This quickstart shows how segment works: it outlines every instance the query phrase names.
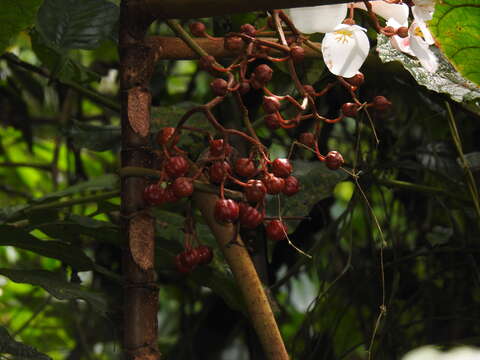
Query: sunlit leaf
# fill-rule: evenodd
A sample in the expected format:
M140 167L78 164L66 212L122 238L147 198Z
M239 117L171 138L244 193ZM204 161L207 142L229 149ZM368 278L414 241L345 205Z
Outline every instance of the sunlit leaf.
M77 284L66 281L61 274L44 270L17 270L0 268L0 274L17 283L32 284L30 285L40 286L57 299L62 300L70 300L81 299L86 301L91 305L93 309L102 314L106 314L107 310L107 302L105 298L102 294L93 292L88 290L84 287Z
M13 37L29 26L33 24L37 11L43 0L0 0L0 55L4 52Z
M464 77L480 86L480 31L479 27L480 11L480 0L462 0L460 1L440 1L436 2L433 18L429 23L429 27L433 34L441 49L456 68Z
M408 56L392 47L387 37L379 34L378 39L377 51L382 62L400 61L403 65L412 75L418 83L436 92L448 94L454 100L460 102L472 102L478 107L480 103L478 100L480 97L480 89L477 85L462 77L449 63L440 53L435 54L439 57L439 69L434 73L430 73L420 64L419 60Z

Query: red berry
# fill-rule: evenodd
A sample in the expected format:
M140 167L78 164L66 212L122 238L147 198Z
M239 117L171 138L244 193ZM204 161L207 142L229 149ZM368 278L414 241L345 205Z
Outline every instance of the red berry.
M268 194L278 194L283 191L284 187L285 181L283 178L277 177L272 174L268 174L263 180L264 183Z
M279 220L273 220L267 224L266 229L266 234L269 239L275 241L279 241L285 239L287 235L286 235L288 231L286 224Z
M179 200L179 197L177 197L173 190L172 185L170 185L165 189L164 194L164 201L170 203L171 203L175 202Z
M291 196L297 193L300 189L300 185L299 181L296 177L292 176L290 176L285 179L285 185L283 191L284 195Z
M181 263L183 265L192 269L197 265L199 261L197 251L194 249L187 249L180 253L179 255L179 259Z
M186 174L189 169L189 164L188 162L184 157L180 156L173 156L168 159L165 165L165 170L168 175L172 178L175 178L180 177Z
M227 146L225 146L225 143L223 139L216 139L210 141L210 147L209 145L210 155L213 156L220 156L224 154L229 154L231 149Z
M216 96L225 96L228 92L228 84L226 80L219 78L215 78L210 84L212 91Z
M175 131L175 127L166 127L164 128L163 128L159 131L158 132L156 136L156 142L160 145L166 145L171 139ZM178 142L178 134L174 142L174 143Z
M235 163L235 172L239 175L247 178L251 178L256 173L257 169L254 163L251 159L247 158L239 158Z
M290 56L292 57L293 61L298 63L303 61L305 57L305 50L300 46L292 46L290 50Z
M346 81L350 84L357 87L357 88L361 86L364 83L365 79L363 73L360 72L350 78L345 78Z
M228 222L232 222L238 219L239 215L239 207L237 203L233 200L229 199L218 199L215 205L214 211L214 215L216 220L221 223Z
M143 192L144 199L148 204L153 205L158 205L165 201L164 196L164 189L160 186L157 184L149 184L144 190L144 194Z
M182 255L183 253L176 255L174 261L177 271L183 274L185 274L190 272L194 269L185 264L182 259Z
M384 111L389 110L392 104L386 97L382 96L375 96L373 100L373 108L378 111Z
M355 103L344 103L342 106L342 114L348 117L356 117L358 113L358 111L359 105Z
M256 28L252 25L247 23L248 24L244 24L240 27L240 31L246 34L247 35L254 37L256 32Z
M342 155L337 151L330 151L325 158L325 162L327 167L332 170L336 170L340 168L343 165L344 161Z
M263 102L263 108L265 112L265 113L270 114L277 112L280 108L280 102L278 99L278 98L271 96L265 96Z
M402 37L400 38L404 38L408 37L408 28L406 27L399 27L396 32L398 36Z
M257 66L254 71L254 75L256 80L263 84L265 84L271 80L273 74L273 70L267 65L266 64L262 64L258 66Z
M209 173L209 177L211 182L215 184L221 183L225 178L227 174L231 171L230 166L226 161L216 161L210 166Z
M189 25L190 31L194 36L198 37L202 37L205 35L206 27L204 23L200 22L194 22Z
M291 174L292 170L292 166L289 160L285 158L278 158L273 161L271 165L272 169L272 172L275 176L285 178L289 176Z
M240 211L239 220L241 225L246 228L253 229L257 227L262 223L264 218L262 214L256 208L252 207L245 203L240 203Z
M280 122L278 117L278 113L275 113L265 116L264 121L265 119L266 126L272 130L275 130L279 128L280 126Z
M209 264L212 261L213 257L213 252L211 247L204 245L199 245L196 249L197 254L198 258L198 263L201 265Z
M248 186L245 189L245 196L248 202L255 203L263 200L267 191L266 187L262 181L252 179L247 182Z
M305 133L301 133L298 140L302 144L310 147L314 147L315 141L315 137L313 133L307 132L303 132Z
M224 48L229 51L236 52L238 52L242 50L245 44L242 38L237 36L229 36L224 38Z
M185 197L191 196L194 190L193 182L191 178L184 177L180 177L178 178L171 184L172 190L176 197L180 198Z
M241 82L239 87L238 90L242 96L243 95L244 95L250 91L250 84L248 80L245 80Z

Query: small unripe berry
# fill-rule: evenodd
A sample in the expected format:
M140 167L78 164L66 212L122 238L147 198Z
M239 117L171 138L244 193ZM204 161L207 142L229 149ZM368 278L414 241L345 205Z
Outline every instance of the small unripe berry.
M254 71L255 79L261 83L265 84L270 81L273 75L273 71L269 66L265 64L260 64L262 65L257 66Z
M263 182L259 180L252 179L247 182L248 186L244 189L245 196L248 202L255 203L263 200L266 194L267 190L267 189Z
M273 161L271 165L272 169L272 172L275 176L284 178L288 177L291 173L293 169L291 164L289 160L285 158L278 158Z
M265 96L263 102L263 108L265 112L265 113L269 114L277 112L280 108L280 102L278 99L278 98L271 96Z
M294 62L298 63L303 61L305 57L305 50L300 46L292 46L290 50L290 55L292 58Z
M193 22L192 24L191 22L189 26L191 34L197 37L202 37L205 35L206 27L204 23L200 22Z
M232 222L238 219L239 215L239 207L237 203L233 200L229 199L217 199L214 210L214 215L216 220L221 223L228 222Z
M217 96L225 96L228 92L228 84L226 80L220 78L216 78L210 83L210 87L213 93Z
M399 37L404 38L408 37L408 28L406 27L399 27L396 32Z
M266 125L269 129L274 130L278 129L280 126L280 122L277 113L267 115L264 119Z
M300 189L300 184L297 178L293 176L290 176L285 179L285 184L284 188L282 192L287 196L291 196L297 193Z
M375 110L380 111L380 112L389 110L392 104L386 97L382 96L375 96L373 100L372 105Z
M344 160L341 154L337 151L331 151L326 155L325 159L325 163L328 168L332 170L336 170L340 168L343 164Z
M301 143L306 146L310 147L314 147L315 141L315 136L313 133L307 132L303 132L305 133L301 133L298 139L300 143Z
M243 177L249 178L253 176L256 173L257 169L254 163L251 159L247 158L239 158L235 163L235 172L239 175Z
M351 117L356 117L358 113L358 111L359 105L355 103L344 103L341 109L344 116Z
M244 24L240 27L240 31L246 34L247 35L254 37L256 32L256 28L252 25L247 23L248 24Z
M266 233L268 238L273 241L280 241L286 238L288 229L287 228L286 224L279 220L272 220L267 224L266 229Z

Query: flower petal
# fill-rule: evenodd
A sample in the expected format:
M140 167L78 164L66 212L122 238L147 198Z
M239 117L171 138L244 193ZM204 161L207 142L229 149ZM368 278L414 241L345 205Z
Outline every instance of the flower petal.
M417 6L413 6L412 8L412 12L414 16L415 20L415 21L419 27L422 33L423 37L428 44L431 45L435 42L425 22L431 20L433 15L433 11L431 12L427 12L422 8Z
M407 26L408 22L409 9L408 5L404 4L390 4L383 1L369 1L372 6L372 10L377 14L387 20L391 18L395 19L402 26ZM355 3L354 7L362 9L367 10L366 6L362 3Z
M287 13L299 31L307 34L319 32L321 33L325 33L333 31L335 27L343 21L347 14L348 4L339 4L337 5L326 5L310 7L304 7L287 9Z
M438 67L438 60L434 53L429 49L429 45L422 37L417 35L419 29L418 25L414 22L410 27L409 31L410 47L413 53L419 60L423 67L430 72L435 72Z
M414 56L414 55L410 48L410 41L409 37L403 38L397 35L393 35L395 36L390 37L390 41L393 47L398 50L402 52L406 53L412 56ZM391 26L396 29L400 27L400 25L395 19L391 18L387 21L387 26Z
M324 62L333 74L345 77L352 77L357 73L365 60L368 54L370 46L369 41L364 29L355 25L354 26L341 24L336 27L334 32L327 33L322 42L322 51Z

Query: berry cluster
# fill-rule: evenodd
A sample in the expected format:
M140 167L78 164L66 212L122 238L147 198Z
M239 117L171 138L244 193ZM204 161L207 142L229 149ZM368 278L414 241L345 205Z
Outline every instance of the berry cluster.
M205 265L210 263L213 258L213 254L212 250L209 246L203 245L199 245L194 247L187 246L184 251L179 254L175 256L175 265L177 269L180 273L185 274L190 272L199 265Z

